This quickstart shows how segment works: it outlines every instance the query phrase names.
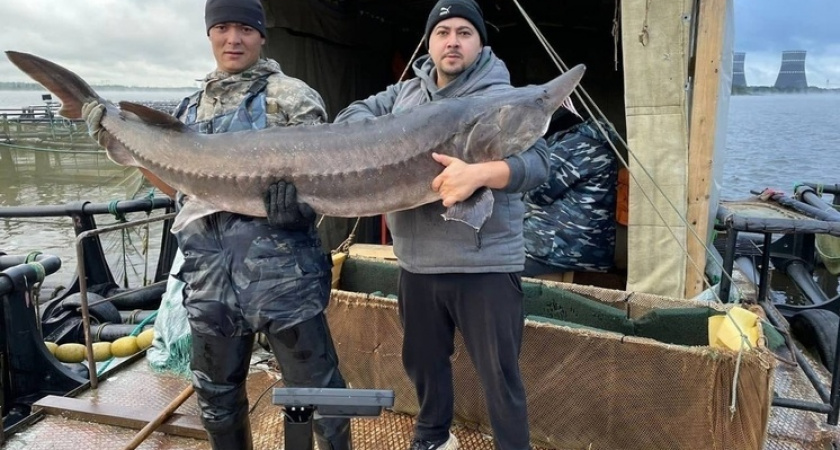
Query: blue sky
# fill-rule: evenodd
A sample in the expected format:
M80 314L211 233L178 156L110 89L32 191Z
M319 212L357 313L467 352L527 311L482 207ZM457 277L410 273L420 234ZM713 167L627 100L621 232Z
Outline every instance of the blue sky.
M781 52L787 50L806 50L806 75L810 86L827 87L840 88L840 0L735 0L735 52L746 52L745 73L748 85L759 86L774 85L781 63Z
M106 83L140 86L196 86L196 80L212 69L214 65L203 24L204 0L0 0L0 17L4 18L0 32L0 50L15 50L33 53L63 64L93 84ZM782 50L807 50L806 71L810 85L825 87L828 79L831 87L840 87L840 0L734 0L735 16L735 51L746 52L745 72L749 85L773 85L779 69ZM28 81L30 80L0 55L0 81Z

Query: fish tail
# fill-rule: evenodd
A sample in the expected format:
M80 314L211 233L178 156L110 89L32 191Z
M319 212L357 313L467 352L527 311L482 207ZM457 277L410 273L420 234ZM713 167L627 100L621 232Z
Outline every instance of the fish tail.
M7 58L20 69L55 95L61 100L62 106L58 113L64 117L72 119L81 118L81 108L83 104L95 100L104 101L86 82L73 72L57 64L31 54L12 51L6 51Z

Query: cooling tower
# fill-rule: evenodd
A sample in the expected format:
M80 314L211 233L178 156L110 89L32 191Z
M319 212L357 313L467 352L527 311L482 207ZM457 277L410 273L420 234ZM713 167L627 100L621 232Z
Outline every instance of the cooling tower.
M745 53L739 52L734 53L733 70L732 88L746 88L747 84L745 76L744 66L745 60Z
M775 84L775 88L789 90L793 89L798 90L806 89L808 87L805 70L805 63L806 51L801 50L795 51L786 51L782 52L782 61L780 70Z

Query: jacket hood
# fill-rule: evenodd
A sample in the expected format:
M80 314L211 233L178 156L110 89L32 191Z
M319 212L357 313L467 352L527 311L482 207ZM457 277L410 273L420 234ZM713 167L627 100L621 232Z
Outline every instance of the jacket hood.
M415 74L421 81L421 86L429 93L432 100L443 98L457 97L482 91L491 87L495 88L510 84L510 74L504 63L494 54L489 46L484 46L481 53L474 63L463 72L454 80L442 88L438 88L435 81L436 76L434 64L429 55L425 55L419 58L411 65Z

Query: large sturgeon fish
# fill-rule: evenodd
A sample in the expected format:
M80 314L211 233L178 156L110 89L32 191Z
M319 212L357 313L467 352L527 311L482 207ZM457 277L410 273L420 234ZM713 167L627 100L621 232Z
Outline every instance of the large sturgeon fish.
M283 179L295 185L300 199L322 214L339 217L369 216L412 208L439 200L439 195L431 190L431 182L444 168L431 157L432 152L453 156L469 163L499 160L530 148L546 131L551 117L578 84L585 70L581 64L543 85L508 89L484 95L447 99L424 104L399 113L351 123L285 127L207 135L193 132L172 116L138 104L121 101L118 106L101 98L86 82L74 73L52 62L30 54L7 51L7 57L19 68L60 98L62 105L59 114L70 119L80 118L82 104L96 100L107 106L101 123L105 134L99 138L110 159L119 165L143 168L190 197L173 225L174 232L196 218L218 211L227 211L265 218L264 194L272 183ZM492 196L486 188L466 201L456 204L447 211L444 218L464 221L478 230L492 211Z

